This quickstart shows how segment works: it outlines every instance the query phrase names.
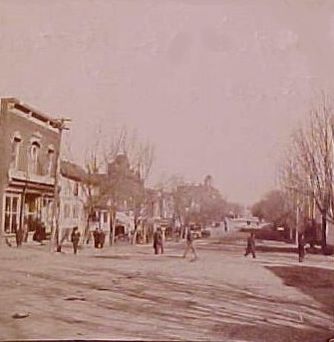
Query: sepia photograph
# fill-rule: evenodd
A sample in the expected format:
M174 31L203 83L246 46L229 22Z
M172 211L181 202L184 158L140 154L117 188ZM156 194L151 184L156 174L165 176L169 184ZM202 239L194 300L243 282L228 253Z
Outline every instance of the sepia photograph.
M334 342L334 0L0 0L0 342L19 341L153 341L280 342Z

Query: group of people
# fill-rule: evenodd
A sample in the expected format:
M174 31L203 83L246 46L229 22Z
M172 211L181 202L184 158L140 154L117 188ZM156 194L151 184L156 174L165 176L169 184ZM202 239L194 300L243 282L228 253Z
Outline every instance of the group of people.
M256 258L255 247L255 233L253 232L252 231L247 239L247 243L246 250L244 255L245 257L249 255L250 254L252 254L253 258ZM306 252L305 250L305 246L307 242L303 234L299 234L298 239L298 258L299 262L303 262L305 257Z
M164 240L162 231L159 226L153 235L153 242L154 254L164 254ZM186 240L186 244L185 249L183 255L185 259L190 250L193 255L193 261L195 261L198 257L193 241L194 239L191 229L188 226L185 236ZM251 253L253 258L256 258L255 233L251 232L247 239L247 243L245 252L244 256L246 257ZM105 240L105 235L104 231L100 228L96 228L93 233L94 243L94 248L103 248ZM74 227L71 234L71 240L73 247L74 254L77 254L79 244L81 235L79 231L78 227ZM298 241L298 250L299 262L303 262L305 255L305 240L303 236L304 235L300 235ZM18 248L21 244L24 239L24 229L16 229L16 241ZM42 229L37 229L41 227L36 228L35 234L39 237L45 234L45 230L41 226ZM41 240L36 238L33 240Z
M94 243L94 247L97 248L103 248L105 241L105 235L104 231L100 228L96 228L94 232L93 233Z
M94 247L97 248L103 248L105 241L105 235L104 231L100 228L96 228L94 232L93 231ZM73 248L74 254L77 254L80 239L81 235L79 231L78 227L74 227L71 234L71 241L73 245ZM87 243L89 243L89 240L87 240Z
M24 219L23 226L15 224L14 225L15 238L16 242L16 246L19 247L21 246L23 242L27 242L28 240L28 235L29 229L28 220ZM37 242L41 242L46 239L46 229L44 224L40 219L36 219L32 221L30 221L30 226L34 227L34 231L32 239ZM7 245L11 246L10 242L6 239Z
M153 238L153 243L154 253L157 254L163 254L164 252L164 241L162 231L160 227L159 226L155 232L154 231ZM190 228L188 228L186 234L186 245L185 250L183 256L185 259L189 251L191 251L193 255L193 257L192 261L194 261L198 258L196 250L193 243L194 238Z
M186 244L185 249L183 254L183 258L186 258L187 254L191 252L193 256L193 261L197 260L198 256L193 242L194 238L192 232L190 228L188 228L185 235L186 239ZM164 240L162 231L160 227L153 233L153 242L154 254L164 254ZM250 253L254 259L256 256L255 233L251 232L247 239L247 243L245 252L244 256L247 257ZM93 232L94 242L94 248L103 248L105 240L105 234L103 230L98 228ZM71 241L73 245L74 254L77 254L80 237L80 233L78 227L74 227L71 234ZM298 240L298 248L299 262L303 262L305 255L305 242L304 238L301 234Z

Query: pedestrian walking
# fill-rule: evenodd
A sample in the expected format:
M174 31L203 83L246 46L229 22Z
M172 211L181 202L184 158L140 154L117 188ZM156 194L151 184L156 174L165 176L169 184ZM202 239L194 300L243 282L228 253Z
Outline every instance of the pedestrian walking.
M99 248L100 241L100 237L99 228L97 227L93 233L94 245L95 248Z
M224 231L227 232L228 230L227 222L225 218L224 220Z
M190 228L188 227L186 235L186 247L183 256L183 258L187 258L186 257L189 251L191 251L193 255L193 257L192 261L194 261L198 258L195 247L194 248L193 240L193 236Z
M156 230L153 234L153 244L154 254L158 254L158 233Z
M301 235L303 234L299 235L298 242L298 250L299 262L303 262L305 257L305 241L303 235Z
M247 244L246 251L244 255L245 257L249 255L248 254L252 253L253 258L256 258L255 249L255 233L253 232L252 231L250 235L247 239Z
M105 241L105 234L103 230L101 229L100 228L99 235L99 247L102 248L103 248Z
M159 254L159 250L160 251L162 255L164 251L163 249L163 245L161 229L159 228L157 228L153 235L153 244L154 252L156 255Z
M78 231L78 227L74 227L71 235L71 241L73 245L74 254L77 254L78 247L80 239L80 232Z

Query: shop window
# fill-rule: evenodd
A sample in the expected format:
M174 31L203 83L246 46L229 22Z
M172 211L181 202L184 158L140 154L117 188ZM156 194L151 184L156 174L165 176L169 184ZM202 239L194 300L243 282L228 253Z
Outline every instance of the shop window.
M107 212L103 212L103 216L102 214L103 219L103 223L107 223L108 221L108 213Z
M20 206L19 195L10 194L5 196L5 206L4 229L5 233L15 233L19 225L19 204Z

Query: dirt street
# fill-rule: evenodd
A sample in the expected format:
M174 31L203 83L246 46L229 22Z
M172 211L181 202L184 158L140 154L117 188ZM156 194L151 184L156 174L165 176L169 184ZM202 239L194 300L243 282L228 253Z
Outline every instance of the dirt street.
M319 255L308 256L302 265L298 264L296 255L277 251L259 252L256 259L243 257L244 241L232 235L219 238L195 241L200 256L196 262L181 258L184 242L166 242L165 255L153 255L153 249L151 245L139 246L120 245L95 251L90 245L79 251L79 255L73 255L69 245L64 248L64 253L49 254L47 246L25 245L20 249L1 246L0 283L1 302L0 319L0 336L2 340L43 339L66 339L171 340L249 341L293 341L324 342L334 335L334 305L332 291L334 284L333 258ZM26 317L12 318L15 313Z

